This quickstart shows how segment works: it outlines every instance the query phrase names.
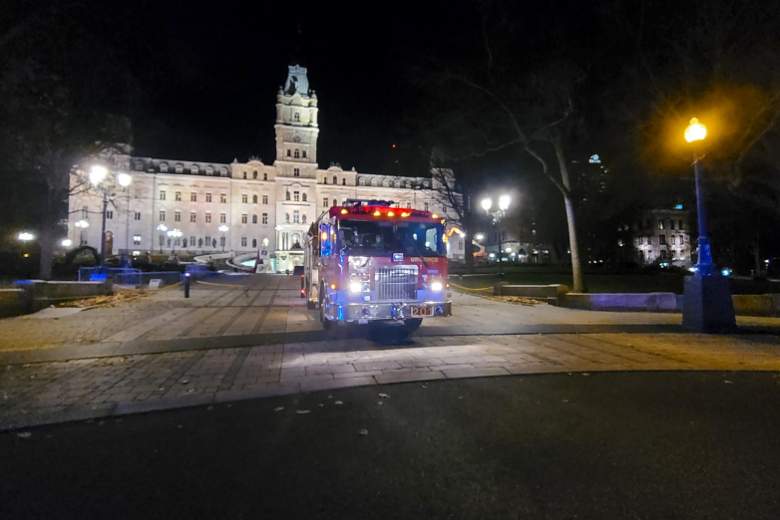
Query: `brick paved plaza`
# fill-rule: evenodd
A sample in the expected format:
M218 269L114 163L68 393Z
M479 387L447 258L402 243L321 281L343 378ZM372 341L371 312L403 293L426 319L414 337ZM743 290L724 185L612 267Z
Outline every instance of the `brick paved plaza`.
M341 330L326 337L312 311L307 311L297 296L296 280L280 276L223 279L213 284L197 284L189 301L174 287L116 307L92 309L57 318L26 317L0 320L0 334L4 341L0 358L0 428L9 429L38 424L334 388L450 378L543 373L648 370L780 370L780 340L769 332L780 323L779 319L745 319L740 322L750 333L730 336L711 336L685 333L679 326L680 315L643 313L603 313L562 309L543 304L534 306L512 304L454 293L454 317L426 323L415 336L402 340L391 327L368 333L364 330Z

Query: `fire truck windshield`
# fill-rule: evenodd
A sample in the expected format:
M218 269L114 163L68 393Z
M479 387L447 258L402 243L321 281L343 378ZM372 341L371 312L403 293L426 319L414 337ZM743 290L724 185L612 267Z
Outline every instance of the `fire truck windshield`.
M403 253L408 256L446 256L446 250L443 238L444 234L443 226L435 223L417 222L364 221L342 220L339 225L339 247L343 249L348 253L372 256L394 253Z

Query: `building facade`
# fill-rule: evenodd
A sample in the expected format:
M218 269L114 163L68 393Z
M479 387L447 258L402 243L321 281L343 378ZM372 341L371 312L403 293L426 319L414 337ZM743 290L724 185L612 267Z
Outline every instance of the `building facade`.
M690 267L692 251L690 237L689 212L681 208L677 209L654 209L645 211L634 229L634 244L639 263L643 265L662 264L672 265L680 267Z
M228 251L238 254L256 252L263 261L264 270L282 272L303 263L303 242L310 223L329 207L340 204L351 198L389 200L397 206L428 210L450 219L455 215L439 194L441 188L433 177L409 177L362 173L335 165L322 170L317 163L318 103L316 92L309 89L306 67L290 66L285 84L276 95L276 159L271 165L253 157L246 162L219 163L134 156L130 154L114 153L100 159L110 172L101 188L110 192L106 213L105 241L107 254L125 252L132 255L144 252L201 254ZM73 169L69 204L68 235L74 245L89 245L100 249L103 194L86 181L90 160ZM455 233L448 244L451 257L462 259L464 252L463 238ZM128 187L112 184L118 172L130 174L132 181Z

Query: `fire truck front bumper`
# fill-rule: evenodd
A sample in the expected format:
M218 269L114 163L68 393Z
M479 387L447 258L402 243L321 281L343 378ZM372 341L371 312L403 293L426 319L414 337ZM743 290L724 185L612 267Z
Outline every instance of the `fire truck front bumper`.
M346 303L342 304L334 303L326 304L324 311L325 317L332 321L341 321L351 323L366 323L370 321L415 319L422 318L446 317L451 315L451 301L437 302L427 302L402 302Z

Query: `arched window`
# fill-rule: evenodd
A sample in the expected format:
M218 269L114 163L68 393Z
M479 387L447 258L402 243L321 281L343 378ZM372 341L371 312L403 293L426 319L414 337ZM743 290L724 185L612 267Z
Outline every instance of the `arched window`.
M307 153L305 149L303 150L302 151L302 157L305 158L307 157Z
M303 214L301 217L301 222L304 224L308 223L307 222L307 218L306 214Z
M259 203L258 202L258 197L255 193L252 197L252 202L255 204Z
M243 179L247 179L247 172L243 172Z
M342 185L346 185L346 178L342 178Z
M258 177L258 173L255 169L255 171L253 171L253 179L257 179Z
M257 224L258 222L258 218L256 214L253 214L252 217L252 222L253 224Z
M294 154L294 158L300 158L300 153L298 149L295 149Z
M334 175L333 178L333 184L338 184L338 181L337 176Z
M263 175L263 180L266 181L268 180L268 176L267 172L264 172Z

